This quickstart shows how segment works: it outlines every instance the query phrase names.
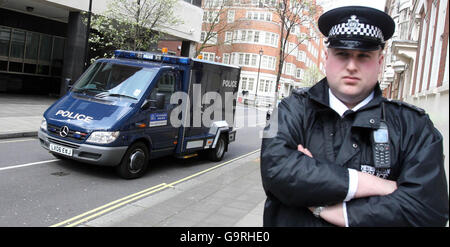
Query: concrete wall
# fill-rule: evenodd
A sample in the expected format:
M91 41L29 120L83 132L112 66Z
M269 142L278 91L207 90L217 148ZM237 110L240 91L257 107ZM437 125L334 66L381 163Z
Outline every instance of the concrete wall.
M201 41L200 40L202 19L203 15L203 11L202 9L191 4L187 3L183 1L178 1L174 11L184 23L180 25L172 27L167 26L160 30L172 36L182 39L197 42ZM79 0L75 1L71 0L48 0L49 3L67 7L74 10L73 11L77 10L88 11L89 7L89 0ZM101 14L107 10L108 2L113 0L92 0L92 12L96 14Z

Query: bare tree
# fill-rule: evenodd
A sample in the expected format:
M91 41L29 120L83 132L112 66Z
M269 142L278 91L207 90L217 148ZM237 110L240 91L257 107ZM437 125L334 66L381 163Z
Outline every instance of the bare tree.
M274 104L275 106L278 98L278 86L280 81L284 63L286 58L292 51L297 50L297 47L304 41L312 38L309 34L299 35L298 37L296 46L289 50L288 49L288 41L291 36L296 34L293 33L296 27L305 26L309 26L310 23L314 23L314 18L316 14L316 6L312 0L279 0L277 1L272 1L272 4L266 6L270 8L276 15L279 19L280 23L280 36L279 57L275 93L275 100Z
M204 30L201 38L201 42L197 47L195 56L198 56L205 48L220 46L232 42L234 38L227 40L219 41L218 37L241 26L245 20L241 19L234 20L230 22L228 21L229 7L232 6L233 2L232 0L207 0L203 2L204 15L203 20Z

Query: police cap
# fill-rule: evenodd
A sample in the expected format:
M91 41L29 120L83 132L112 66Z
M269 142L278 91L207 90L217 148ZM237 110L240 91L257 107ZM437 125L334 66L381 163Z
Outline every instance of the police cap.
M382 11L372 8L360 6L347 6L330 10L321 15L318 21L319 29L323 35L327 37L328 47L333 48L347 49L369 51L376 50L384 48L385 41L392 37L395 29L395 24L392 18Z

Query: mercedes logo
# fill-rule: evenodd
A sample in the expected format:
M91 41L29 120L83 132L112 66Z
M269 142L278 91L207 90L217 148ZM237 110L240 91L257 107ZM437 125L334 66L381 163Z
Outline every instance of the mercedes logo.
M69 132L69 128L67 126L63 126L60 131L60 135L61 137L65 137L67 136Z

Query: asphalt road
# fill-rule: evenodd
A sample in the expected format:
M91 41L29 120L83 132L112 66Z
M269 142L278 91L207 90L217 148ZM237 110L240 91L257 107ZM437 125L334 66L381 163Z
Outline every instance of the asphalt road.
M172 182L217 165L217 163L211 162L198 157L183 160L167 157L149 161L151 166L143 177L133 180L124 180L117 176L112 168L89 165L73 161L58 160L41 147L37 138L0 139L0 227L27 226L50 226L115 200L159 184ZM257 111L252 108L244 109L239 107L236 118L237 128L236 141L230 145L222 163L260 148L261 139L260 134L264 124L265 111L259 111L259 116L255 118Z

